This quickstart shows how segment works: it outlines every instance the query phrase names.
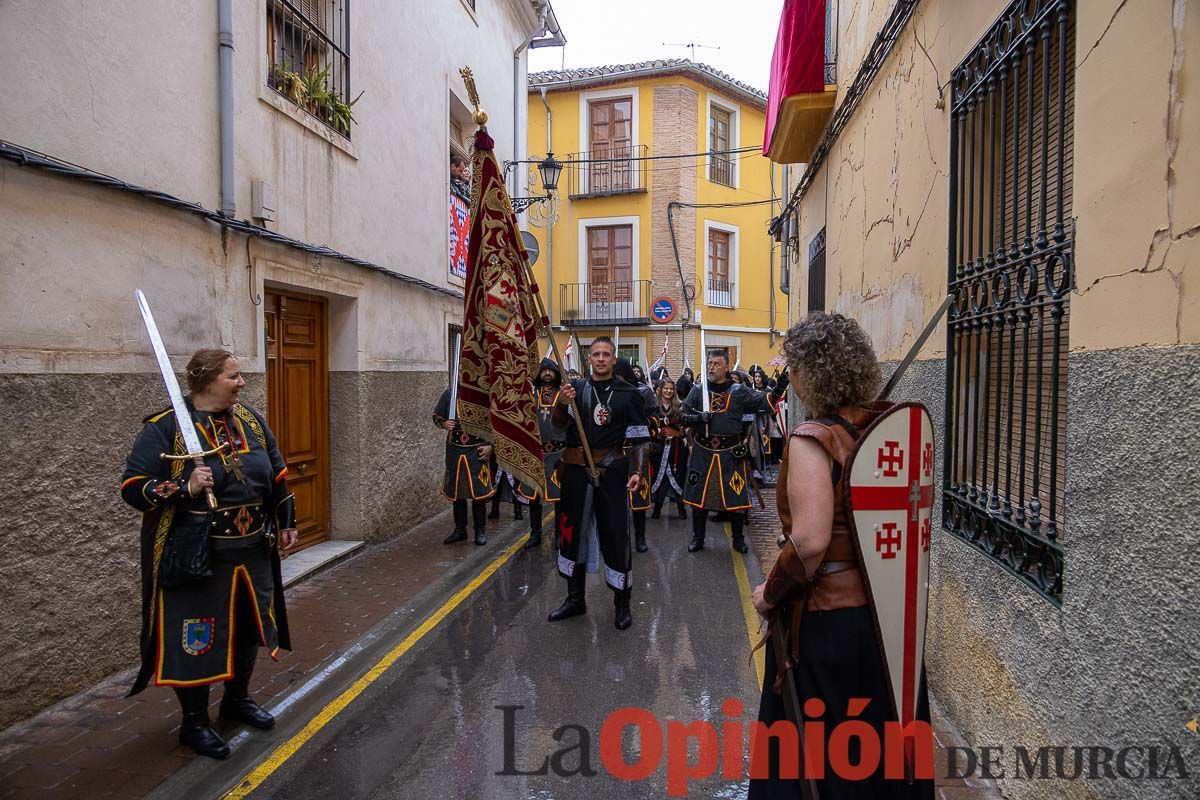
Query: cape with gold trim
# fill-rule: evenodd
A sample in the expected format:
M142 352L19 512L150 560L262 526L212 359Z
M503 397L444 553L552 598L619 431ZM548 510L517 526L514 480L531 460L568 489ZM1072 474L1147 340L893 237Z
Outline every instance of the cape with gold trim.
M494 142L483 128L475 136L467 279L457 413L465 432L491 442L500 467L527 485L546 491L540 434L532 382L540 360L537 345L537 312L533 297L538 288L532 283L525 265L526 254L498 164L493 153Z

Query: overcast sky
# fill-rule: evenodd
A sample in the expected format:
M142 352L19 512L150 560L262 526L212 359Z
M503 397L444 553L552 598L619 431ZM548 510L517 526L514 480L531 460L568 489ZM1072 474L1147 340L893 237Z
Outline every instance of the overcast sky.
M739 3L722 0L552 0L552 5L567 40L566 48L547 48L530 51L529 71L556 69L567 68L629 63L661 58L689 58L690 52L686 47L664 46L663 42L705 45L721 49L695 48L695 60L712 66L764 92L768 89L770 61L783 0L743 0Z

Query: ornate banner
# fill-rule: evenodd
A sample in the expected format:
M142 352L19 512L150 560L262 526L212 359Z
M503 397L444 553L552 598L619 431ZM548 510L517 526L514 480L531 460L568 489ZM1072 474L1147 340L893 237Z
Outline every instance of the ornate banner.
M483 128L476 133L473 159L467 279L457 415L466 432L492 442L499 466L530 487L546 491L541 442L532 380L540 362L537 344L538 319L533 296L537 286L532 285L525 264L526 255L502 175L492 150L494 142Z

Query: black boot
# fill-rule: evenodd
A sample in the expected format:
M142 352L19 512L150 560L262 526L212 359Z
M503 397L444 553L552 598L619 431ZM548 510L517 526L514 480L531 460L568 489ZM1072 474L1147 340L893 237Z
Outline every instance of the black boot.
M523 520L524 518L523 508L522 505L514 501L513 506L513 520Z
M248 688L258 654L259 644L255 642L249 645L235 646L234 659L234 677L226 682L224 694L219 709L219 716L224 719L241 721L253 727L265 730L271 729L275 724L275 718L263 709L250 698Z
M684 505L681 501L678 505L677 518L682 520L687 518L687 513L685 503Z
M216 759L224 759L230 755L230 747L211 727L207 709L210 688L206 685L197 687L175 688L183 713L179 736L180 744L190 748L198 754Z
M632 513L635 538L635 548L637 552L643 553L648 551L645 535L646 517L645 511L636 511Z
M574 573L567 581L568 592L566 598L560 607L550 612L547 620L553 622L584 614L586 613L585 587L585 566L576 564Z
M730 523L732 538L732 545L733 549L740 553L744 554L748 552L749 548L744 537L744 516L739 513L735 513Z
M493 496L491 509L487 516L488 519L498 519L500 515L500 496L501 492L498 488Z
M443 539L443 544L451 544L466 540L467 536L466 530L467 518L467 500L455 500L452 505L455 524L454 530L450 535Z
M472 506L472 512L474 532L474 543L480 546L485 545L487 541L485 534L486 522L485 518L486 506L486 501L473 501ZM498 509L498 506L494 505L493 510Z
M623 590L614 592L614 626L619 630L627 630L632 624L632 618L630 606L631 592L630 588Z
M530 534L529 541L525 544L525 549L536 549L540 548L542 537L542 507L540 501L531 502L529 511L530 517Z
M663 504L662 502L655 502L652 512L651 517L653 519L659 519L661 516L661 512Z
M687 548L689 553L694 553L704 548L706 524L708 515L706 510L697 509L693 511L693 537Z

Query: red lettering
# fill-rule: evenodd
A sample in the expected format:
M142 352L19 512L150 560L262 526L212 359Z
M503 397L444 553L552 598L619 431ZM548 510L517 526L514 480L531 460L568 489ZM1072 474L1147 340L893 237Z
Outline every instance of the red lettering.
M776 740L779 756L778 760L779 778L783 780L795 780L800 779L799 732L794 724L787 720L782 720L768 725L759 721L751 722L751 746L750 775L751 779L765 779L771 777L769 757L771 737Z
M663 748L661 728L656 718L647 710L635 707L624 707L613 712L606 717L600 731L600 753L601 761L606 770L616 778L627 781L644 780L656 771L662 759ZM629 726L637 727L640 751L638 760L631 764L625 760L623 743L624 731Z
M717 732L710 723L703 721L696 721L686 724L670 720L667 724L667 794L671 797L682 797L688 795L687 787L689 780L706 778L712 775L717 766L718 758ZM695 764L690 764L688 756L688 739L697 739L697 758Z
M744 750L744 738L743 727L740 721L727 721L722 724L721 731L722 759L722 777L729 780L739 780L743 778L744 762L743 754ZM722 705L722 712L727 717L741 717L744 713L744 704L736 698L727 698Z
M893 721L884 722L884 761L885 779L902 779L906 777L905 763L912 769L912 776L916 779L934 779L934 739L930 724L920 720L915 720L902 727L899 722Z

